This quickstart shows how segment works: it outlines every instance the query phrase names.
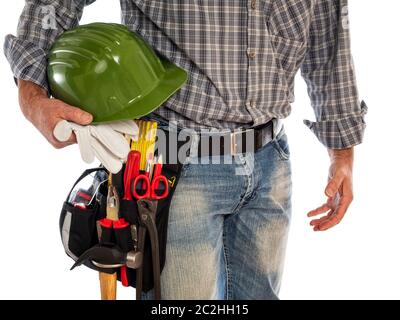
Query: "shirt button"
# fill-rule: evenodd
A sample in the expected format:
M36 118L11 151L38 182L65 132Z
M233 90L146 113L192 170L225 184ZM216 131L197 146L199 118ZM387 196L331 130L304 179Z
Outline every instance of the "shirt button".
M256 56L256 51L254 50L250 50L248 54L249 58L254 59Z
M250 100L250 107L254 108L255 106L255 101L254 100Z
M251 9L255 10L256 9L256 5L257 1L255 0L251 0Z

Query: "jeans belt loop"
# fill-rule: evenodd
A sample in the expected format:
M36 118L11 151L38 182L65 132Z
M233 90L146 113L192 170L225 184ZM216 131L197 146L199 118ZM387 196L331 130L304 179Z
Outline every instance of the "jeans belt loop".
M238 149L237 136L237 132L239 131L235 131L231 133L230 132L231 142L231 155L233 156L237 155Z
M231 155L234 156L238 155L243 153L243 148L246 144L246 152L254 152L255 150L256 138L254 129L247 129L245 130L241 129L235 131L230 134L231 140ZM245 139L245 144L243 143L243 139Z

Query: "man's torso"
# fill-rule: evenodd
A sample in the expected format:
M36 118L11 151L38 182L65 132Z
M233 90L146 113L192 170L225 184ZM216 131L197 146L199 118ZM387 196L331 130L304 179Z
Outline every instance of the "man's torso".
M265 123L272 118L284 118L290 114L290 104L293 100L294 77L306 52L308 32L316 0L257 0L239 1L223 0L219 1L175 0L122 0L121 4L122 8L122 22L146 39L157 51L175 63L189 71L189 79L186 86L164 104L164 108L159 109L157 113L168 120L177 121L185 127L199 128L203 127L226 128L250 127Z

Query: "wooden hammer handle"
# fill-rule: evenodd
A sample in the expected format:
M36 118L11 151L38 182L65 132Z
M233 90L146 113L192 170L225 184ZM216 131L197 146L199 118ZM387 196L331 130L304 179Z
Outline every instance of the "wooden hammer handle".
M117 273L111 274L100 272L99 275L100 280L101 298L103 300L116 300L117 296ZM118 221L119 201L118 195L116 189L112 185L112 176L110 173L109 179L109 183L107 201L107 210L106 214L106 218L114 221ZM114 200L110 202L111 196ZM112 204L112 206L109 205Z
M101 300L116 300L117 294L117 275L116 273L112 274L109 274L101 272L99 274L100 282L101 296Z

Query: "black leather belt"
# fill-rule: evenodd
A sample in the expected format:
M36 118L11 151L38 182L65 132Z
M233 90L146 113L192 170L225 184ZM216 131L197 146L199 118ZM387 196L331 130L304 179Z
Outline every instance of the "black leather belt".
M215 131L197 132L193 130L177 129L171 131L164 128L160 128L164 131L165 139L159 139L159 134L156 146L157 152L163 154L163 159L168 163L176 163L175 161L182 163L182 159L170 158L171 154L179 154L178 150L187 143L191 144L190 150L186 150L186 156L197 156L201 157L208 156L232 156L243 153L252 152L256 152L276 137L282 128L282 124L281 120L274 119L264 124L254 128L231 131ZM176 150L169 152L164 152L167 150Z
M274 138L274 123L272 120L267 123L254 128L238 130L233 132L221 132L203 133L199 135L198 152L198 156L218 156L235 155L248 152L256 152Z

